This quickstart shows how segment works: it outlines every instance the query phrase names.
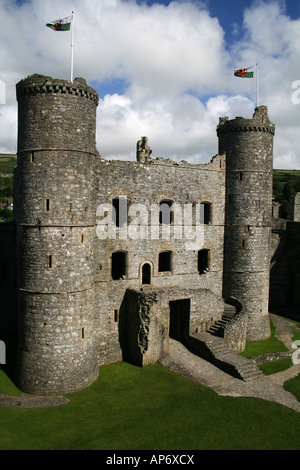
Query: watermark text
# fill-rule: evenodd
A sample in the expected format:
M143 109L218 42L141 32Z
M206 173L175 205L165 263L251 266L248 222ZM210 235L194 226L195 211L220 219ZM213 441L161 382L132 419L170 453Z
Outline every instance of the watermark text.
M0 105L2 104L6 104L6 86L4 81L2 80L0 80Z
M292 82L292 88L296 90L292 93L292 103L295 104L300 104L300 80L296 80Z
M118 204L100 204L97 209L97 225L96 232L99 239L142 240L183 240L187 250L196 250L202 248L204 241L204 231L207 207L203 203L182 205L174 203L152 204L148 206L141 204L135 204L127 205L127 197L123 196L118 199Z

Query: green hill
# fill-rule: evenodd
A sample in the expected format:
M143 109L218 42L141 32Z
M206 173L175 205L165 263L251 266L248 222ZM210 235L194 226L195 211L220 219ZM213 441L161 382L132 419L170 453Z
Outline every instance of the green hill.
M300 192L300 170L273 170L273 194L277 201L281 203L288 201L290 196L294 195L296 192ZM12 197L13 193L13 170L17 163L17 159L16 155L8 154L0 154L0 197Z
M273 194L277 201L281 203L289 201L290 196L293 196L296 192L300 192L300 170L273 170Z

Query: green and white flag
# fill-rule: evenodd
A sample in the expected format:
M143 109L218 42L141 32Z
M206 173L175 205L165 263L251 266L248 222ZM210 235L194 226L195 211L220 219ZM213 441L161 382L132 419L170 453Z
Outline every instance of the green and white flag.
M72 12L72 15L61 19L55 20L52 22L47 23L46 26L50 28L55 31L71 31L71 75L70 79L72 83L73 81L73 61L74 39L74 12Z
M52 22L47 23L46 26L50 28L55 31L69 31L71 28L72 16L71 16L61 19L55 20Z
M250 67L250 68L243 69L239 69L234 71L234 76L245 78L253 78L254 74L254 67Z

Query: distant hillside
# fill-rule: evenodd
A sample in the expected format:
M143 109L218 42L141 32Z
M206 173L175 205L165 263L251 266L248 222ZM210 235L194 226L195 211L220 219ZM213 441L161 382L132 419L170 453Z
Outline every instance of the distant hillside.
M296 192L300 192L300 170L273 170L273 195L279 203L287 202L291 196L293 196Z
M7 174L12 175L14 167L17 165L17 157L16 155L6 154L0 154L0 174Z
M282 203L288 201L290 197L297 192L300 192L300 170L273 170L273 195L278 202ZM17 159L16 155L8 154L0 154L0 197L12 197L13 193L13 170L17 163Z
M12 198L13 194L13 172L14 168L17 164L17 159L16 155L4 154L0 154L0 199Z

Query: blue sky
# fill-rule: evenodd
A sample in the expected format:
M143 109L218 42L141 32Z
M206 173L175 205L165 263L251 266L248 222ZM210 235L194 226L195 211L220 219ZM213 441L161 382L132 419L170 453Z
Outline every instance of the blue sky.
M202 163L208 162L217 151L216 127L220 116L240 116L251 117L256 104L255 79L238 79L232 75L234 68L251 66L258 62L260 103L268 106L270 118L275 122L274 168L300 168L300 152L298 142L300 105L293 98L293 86L300 86L300 0L198 0L156 1L120 0L0 0L0 82L6 86L6 102L0 105L0 152L15 152L17 143L17 106L14 87L19 80L33 73L39 73L69 80L70 74L70 33L55 33L45 26L46 22L67 16L75 11L74 76L82 76L98 91L100 98L97 114L97 146L102 156L109 159L135 159L136 141L147 134L153 157L157 156Z

